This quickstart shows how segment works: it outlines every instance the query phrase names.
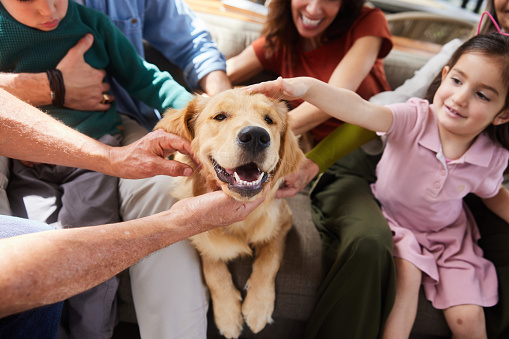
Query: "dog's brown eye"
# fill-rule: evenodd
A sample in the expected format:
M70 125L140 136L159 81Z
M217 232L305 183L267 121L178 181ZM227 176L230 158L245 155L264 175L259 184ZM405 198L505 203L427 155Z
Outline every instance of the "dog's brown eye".
M266 115L265 120L269 125L272 125L274 123L272 119L268 116L267 117Z
M222 113L217 114L215 117L214 115L214 120L221 121L225 120L226 119L226 115Z

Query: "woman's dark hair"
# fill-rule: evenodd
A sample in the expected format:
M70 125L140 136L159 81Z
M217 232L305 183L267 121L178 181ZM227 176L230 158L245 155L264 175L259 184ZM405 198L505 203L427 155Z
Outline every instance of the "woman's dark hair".
M480 25L480 33L488 33L494 31L496 31L496 28L492 21L486 16L483 21ZM497 23L499 22L499 21L496 10L494 4L494 0L488 0L485 7L485 11L489 12Z
M500 73L502 78L503 83L507 90L504 106L501 111L509 109L509 37L496 32L487 34L480 34L471 38L459 47L452 56L447 65L451 70L458 61L460 57L467 53L483 55L489 58L494 62L498 63L501 67ZM509 123L505 123L500 125L495 125L491 124L484 130L493 141L497 141L509 150ZM430 102L432 102L436 92L442 81L441 71L435 78L428 88L425 98Z
M287 61L292 65L299 60L295 57L300 43L300 36L293 21L291 7L291 0L271 0L266 22L262 30L261 34L266 37L266 46L269 56L276 52L282 52L285 48L288 54L292 59ZM350 27L360 14L366 0L342 0L340 9L335 19L327 28L322 37L322 44L335 39L347 32Z

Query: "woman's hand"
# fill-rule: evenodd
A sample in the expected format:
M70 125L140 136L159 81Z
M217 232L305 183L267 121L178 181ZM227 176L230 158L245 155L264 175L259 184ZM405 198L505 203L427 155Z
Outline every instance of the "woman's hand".
M319 166L309 158L305 158L305 159L301 164L298 170L285 178L284 186L280 188L276 193L275 197L280 198L293 197L299 192L303 190L306 185L319 173Z

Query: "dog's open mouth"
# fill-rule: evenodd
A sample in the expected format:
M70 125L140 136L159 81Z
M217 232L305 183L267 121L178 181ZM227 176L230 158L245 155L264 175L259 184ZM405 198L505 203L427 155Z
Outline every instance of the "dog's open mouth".
M216 172L218 179L228 184L229 189L238 193L244 197L251 197L259 193L263 189L263 185L268 181L269 175L267 172L262 172L255 163L249 163L233 169L226 169L222 167L211 157L209 157Z

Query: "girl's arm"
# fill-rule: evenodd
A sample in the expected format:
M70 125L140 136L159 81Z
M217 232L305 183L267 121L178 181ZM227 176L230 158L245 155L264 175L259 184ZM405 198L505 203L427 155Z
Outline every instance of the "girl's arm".
M263 67L257 57L253 47L250 45L245 49L238 55L227 60L227 75L233 85L239 84L251 78L259 73L263 71Z
M383 42L382 37L372 36L365 36L355 41L353 45L337 66L330 78L328 82L330 85L351 90L356 91L362 82L370 72L376 60ZM300 134L308 131L314 128L329 119L331 116L309 103L304 103L290 112L290 125L295 134Z
M356 93L352 91L330 85L314 78L306 77L283 79L281 77L276 80L265 82L255 85L249 86L246 90L265 93L266 95L275 99L281 99L294 100L300 98L317 107L329 115L341 120L373 131L382 132L387 132L392 124L392 113L389 108L372 103L363 99Z
M509 223L509 192L506 188L502 186L499 191L498 194L491 198L486 199L482 199L487 208L491 210L495 214Z

